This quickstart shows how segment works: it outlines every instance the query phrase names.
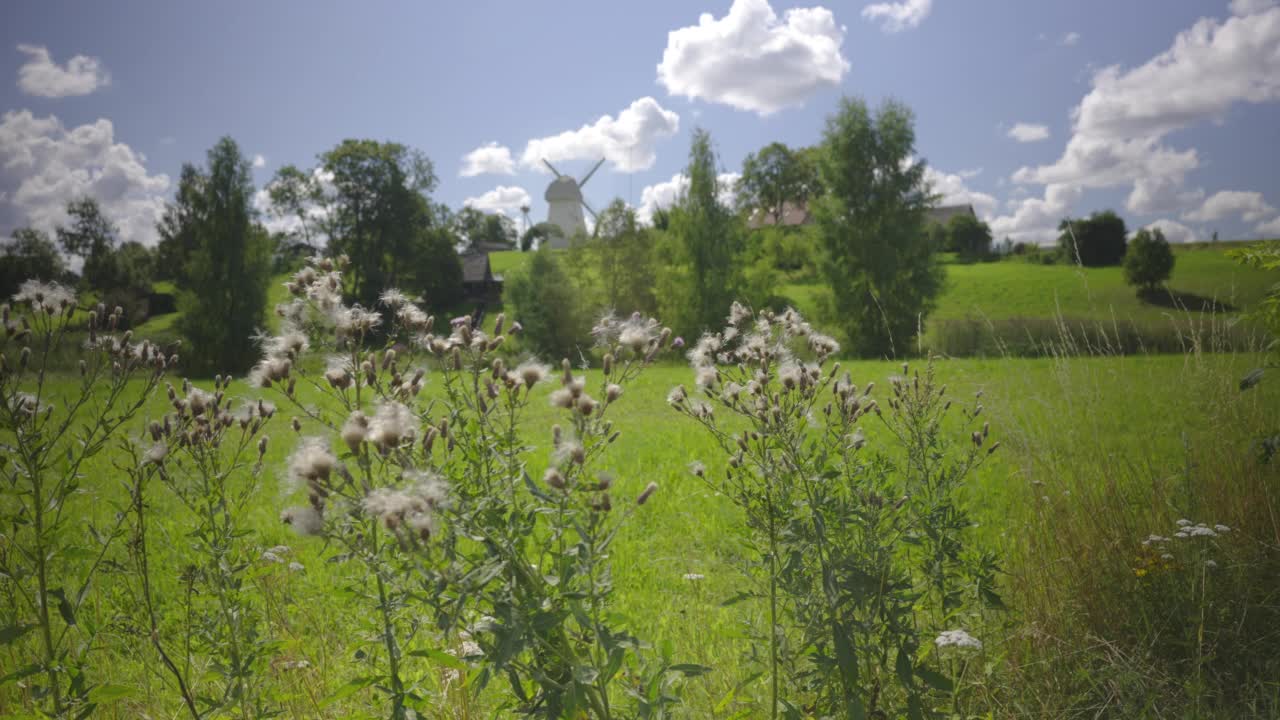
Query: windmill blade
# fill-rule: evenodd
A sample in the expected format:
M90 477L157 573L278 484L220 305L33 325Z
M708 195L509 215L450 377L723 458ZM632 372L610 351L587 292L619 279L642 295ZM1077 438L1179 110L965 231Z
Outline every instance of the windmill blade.
M561 173L558 172L546 159L542 159L542 161L553 173L557 178L561 177Z
M589 206L585 200L581 200L582 206L590 213L594 220L598 221L598 214Z
M606 158L602 157L588 173L578 183L580 189L586 183L605 161Z

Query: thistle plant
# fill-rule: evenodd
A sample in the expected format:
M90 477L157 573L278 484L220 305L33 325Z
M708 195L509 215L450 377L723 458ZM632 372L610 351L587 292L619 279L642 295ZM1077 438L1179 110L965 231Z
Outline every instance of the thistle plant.
M976 403L962 414L972 433L961 446L947 442L944 421L952 406L931 371L895 379L887 412L872 395L873 383L860 390L832 359L839 344L815 330L796 312L754 314L735 302L723 332L704 335L688 354L696 376L693 393L680 385L667 397L673 407L702 426L714 439L728 461L724 477L712 477L701 463L694 463L692 473L745 511L747 541L760 560L748 573L759 585L734 599L758 598L767 603L767 625L760 634L768 647L769 715L835 717L922 716L935 694L945 695L954 685L931 660L936 636L969 619L974 606L999 602L990 585L995 569L992 557L969 552L964 541L968 522L959 497L964 480L993 450L986 425L976 426L981 409ZM873 445L862 425L873 418L896 443L882 449Z
M98 494L87 464L107 445L113 433L144 406L168 367L178 362L147 341L133 343L131 333L116 334L124 311L100 306L80 314L73 293L59 285L27 280L13 299L16 306L0 306L5 338L0 361L0 524L0 580L12 601L0 617L2 641L34 644L31 662L8 670L3 681L26 680L35 704L52 717L83 717L93 711L93 682L86 676L87 652L97 628L79 613L115 541L123 534L123 515L98 526L85 500ZM70 393L57 394L53 359L79 346L79 382Z
M472 328L468 317L452 322L447 334L432 333L436 323L404 295L391 289L382 295L380 312L342 304L342 261L318 260L287 284L296 299L278 310L286 321L281 335L265 340L266 355L254 374L261 386L275 390L300 413L294 427L319 426L320 434L303 436L290 460L289 476L307 503L285 510L283 519L305 534L324 535L340 559L361 568L347 590L374 609L368 635L378 641L360 652L373 671L346 685L344 693L372 686L386 695L391 718L417 717L430 703L434 676L447 678L452 689L466 687L465 703L495 679L510 684L519 711L544 717L613 717L624 671L641 644L612 621L608 547L625 517L652 498L656 484L618 501L616 479L597 470L605 448L619 437L608 416L625 387L663 348L670 334L648 318L602 324L601 339L615 341L604 356L601 386L593 394L566 364L552 402L566 413L565 425L547 429L553 457L545 474L527 471L534 450L522 436L522 418L552 370L532 359L509 368L499 349L520 328L499 318L491 335ZM630 669L637 713L659 715L672 698L661 680L670 667L662 662ZM324 371L310 369L307 352L325 350ZM299 386L326 398L321 404L304 402ZM431 366L439 391L423 393ZM446 671L435 675L422 670L424 660Z
M147 425L149 447L140 455L135 446L127 446L132 462L123 468L129 480L133 529L131 547L142 586L142 596L151 642L178 688L188 712L196 719L223 715L256 718L272 712L263 694L265 671L274 644L265 635L262 602L249 580L256 549L245 517L250 501L254 500L269 440L264 431L276 409L267 401L241 401L238 408L227 394L232 378L217 376L211 392L184 382L180 393L171 384L166 388L173 411ZM147 535L148 491L157 479L187 512L188 561L183 569L192 603L185 612L192 621L184 624L182 667L174 662L161 637ZM212 670L195 674L191 668L192 654L206 662ZM206 690L199 678L212 675L218 678L217 686Z

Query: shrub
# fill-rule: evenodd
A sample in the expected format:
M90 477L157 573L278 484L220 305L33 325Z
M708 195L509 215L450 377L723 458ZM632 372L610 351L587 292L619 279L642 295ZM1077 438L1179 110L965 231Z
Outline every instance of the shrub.
M1124 277L1129 285L1136 286L1142 291L1151 291L1170 278L1175 264L1175 259L1172 249L1159 228L1149 229L1145 228L1138 231L1130 242L1124 258Z
M1094 212L1089 218L1081 220L1066 219L1059 225L1060 234L1058 242L1061 255L1070 263L1078 263L1087 267L1120 265L1125 255L1127 232L1124 221L1112 211Z
M992 245L992 234L988 225L971 214L965 213L953 216L946 226L946 250L957 253L962 257L968 259L982 258L990 254Z
M513 315L523 328L522 342L532 351L551 357L577 357L579 347L588 342L590 323L583 301L584 291L577 279L568 273L562 259L550 247L543 247L536 251L524 266L508 274L504 290L504 301L510 305Z

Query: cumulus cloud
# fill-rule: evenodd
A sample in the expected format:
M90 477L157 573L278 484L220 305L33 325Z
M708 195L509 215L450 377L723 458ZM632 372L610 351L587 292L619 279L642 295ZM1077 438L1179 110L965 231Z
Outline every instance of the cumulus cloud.
M662 60L657 66L658 80L670 94L722 104L764 116L801 103L823 88L838 86L851 66L841 53L845 28L837 24L831 11L824 7L788 9L781 22L767 0L735 0L726 15L719 19L704 12L697 24L670 31Z
M637 218L644 223L650 223L655 212L660 209L667 209L678 203L689 187L689 180L686 175L679 173L674 175L668 180L647 186L642 190L640 206L637 210ZM727 206L733 206L736 198L736 185L741 176L740 173L722 173L717 176L719 202Z
M466 154L463 158L463 166L459 173L461 177L472 177L483 174L492 174L511 175L515 174L514 161L510 149L504 145L500 145L495 141L477 148Z
M1068 47L1077 45L1081 38L1080 33L1072 31L1065 33L1059 40L1060 45Z
M994 196L971 189L966 185L965 180L977 175L971 171L962 171L958 173L950 174L938 170L930 166L925 167L925 178L934 194L941 196L938 204L943 206L967 204L972 205L977 215L985 220L992 216L997 206L997 201Z
M110 84L110 77L99 59L82 55L73 56L64 66L54 62L47 48L43 46L20 44L17 49L28 56L27 61L18 70L18 86L25 93L42 97L55 98L86 95Z
M1052 187L1061 201L1066 188L1132 187L1125 206L1131 211L1146 214L1182 210L1201 199L1199 194L1182 189L1186 175L1200 165L1195 148L1177 149L1164 144L1169 133L1204 121L1221 121L1232 104L1272 102L1280 98L1280 55L1273 51L1280 43L1280 8L1253 2L1233 5L1236 12L1251 12L1248 17L1235 16L1222 21L1205 17L1176 36L1170 48L1141 65L1127 71L1113 65L1094 75L1091 89L1073 111L1073 132L1060 159L1049 165L1021 168L1012 176L1016 182L1046 185L1044 198L1025 199L1017 212L995 223L1010 230L1046 235L1051 227L1032 227L1025 223L1043 218L1042 208L1058 206L1048 194Z
M1159 229L1167 240L1170 244L1196 242L1200 239L1195 231L1185 225L1169 219L1159 219L1143 227L1149 230Z
M1057 225L1081 197L1083 191L1077 186L1050 184L1045 187L1043 197L1028 197L1016 202L1012 214L997 217L990 221L993 234L998 239L1009 237L1016 241L1043 244L1053 243L1057 236Z
M1278 4L1276 0L1232 0L1230 7L1232 14L1239 16L1245 16L1262 13Z
M529 194L524 188L516 186L499 186L476 197L469 197L464 200L464 206L470 207L487 212L498 212L505 213L515 216L519 215L521 207L531 204L531 198Z
M1008 137L1022 143L1034 142L1047 139L1049 136L1049 130L1047 126L1042 124L1035 124L1018 122L1007 133Z
M1255 230L1260 236L1271 238L1280 238L1280 215L1271 220L1261 223L1256 226Z
M265 157L261 154L254 154L252 161L252 168L261 168L265 167L266 161Z
M536 171L547 172L541 161L545 159L551 162L586 159L590 160L607 159L613 169L623 172L633 172L650 169L656 160L656 146L658 142L675 134L680 126L677 113L662 108L654 98L646 96L635 101L615 117L604 115L591 124L556 135L529 140L521 156L521 164Z
M150 174L145 167L145 158L126 144L115 141L112 121L105 119L68 129L54 116L39 118L27 110L6 112L0 119L0 212L0 229L9 231L18 226L29 225L46 230L66 221L65 207L68 201L85 195L99 201L106 216L118 226L120 238L125 241L135 240L152 246L158 240L155 225L163 213L164 195L169 186L169 177L163 174Z
M1183 219L1198 222L1207 222L1238 215L1246 222L1257 222L1274 213L1275 209L1266 202L1260 192L1228 191L1220 191L1206 199L1201 206L1183 215Z
M862 11L862 16L868 20L881 22L881 29L885 32L893 33L917 27L928 17L932 9L932 0L905 0L901 2L883 2L866 6Z

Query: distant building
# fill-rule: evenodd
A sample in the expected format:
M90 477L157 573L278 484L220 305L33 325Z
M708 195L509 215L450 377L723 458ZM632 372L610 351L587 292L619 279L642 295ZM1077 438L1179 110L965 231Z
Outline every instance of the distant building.
M499 301L501 295L503 283L502 276L492 274L489 256L488 252L471 252L461 256L463 292L467 300L480 304Z
M976 218L976 214L971 204L960 204L956 205L938 206L929 209L926 214L926 224L937 224L945 227L953 217L966 214Z

